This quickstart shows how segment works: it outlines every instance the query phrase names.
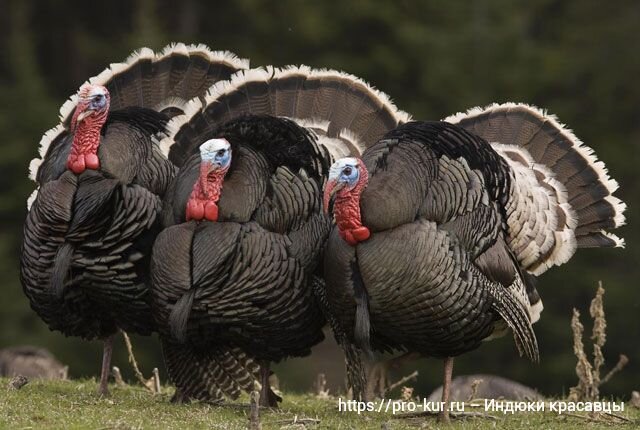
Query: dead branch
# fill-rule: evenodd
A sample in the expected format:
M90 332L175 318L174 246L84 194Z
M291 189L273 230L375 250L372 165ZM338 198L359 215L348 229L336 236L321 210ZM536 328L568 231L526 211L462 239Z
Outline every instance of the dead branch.
M454 412L450 411L450 417L455 419L476 418L484 418L494 420L498 420L495 416L488 414L480 412ZM407 419L430 416L437 417L441 413L432 411L422 411L418 412L414 412L397 414L392 416L393 419Z
M603 299L604 291L601 280L595 296L590 305L590 314L594 322L593 326L591 339L593 342L593 354L594 356L592 374L593 383L591 397L593 399L599 398L600 374L600 370L604 363L604 358L602 349L606 341L606 321L603 306Z
M22 375L15 375L9 382L7 386L8 390L18 390L20 389L29 382L29 380L26 376Z
M326 383L327 383L325 374L320 372L317 376L315 386L316 396L322 398L328 398L328 395L329 391L326 387Z
M120 369L116 366L112 366L112 373L114 377L114 379L116 383L119 387L123 387L127 385L126 384L123 379Z
M124 339L128 354L128 358L129 362L132 366L137 380L146 388L151 392L155 394L158 391L155 391L155 386L154 377L150 378L149 380L145 379L142 373L139 368L133 352L132 344L128 335L125 331L121 331Z
M570 388L570 394L569 398L574 401L578 401L584 399L591 399L591 396L593 384L592 367L588 360L584 350L584 345L582 340L584 328L580 321L580 314L578 310L574 308L571 323L574 343L573 346L574 354L577 358L576 371L578 378L578 382L577 386Z
M628 364L629 360L627 356L623 354L620 354L619 360L617 363L607 374L600 382L600 386L609 381L614 375L620 371Z
M250 414L249 427L248 425L249 430L261 430L262 428L260 420L260 408L259 404L260 396L260 392L255 390L250 393Z
M418 375L418 371L415 371L410 374L402 378L398 381L392 384L387 388L383 391L383 397L388 393L409 381L414 380L416 379Z
M474 379L471 384L471 391L467 399L467 402L471 402L472 400L476 398L477 392L479 386L483 381L483 379Z

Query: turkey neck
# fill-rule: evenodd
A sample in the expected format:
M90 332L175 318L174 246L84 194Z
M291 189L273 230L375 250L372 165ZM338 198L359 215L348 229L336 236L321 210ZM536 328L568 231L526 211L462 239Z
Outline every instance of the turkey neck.
M199 221L206 220L214 222L218 221L218 208L217 203L220 197L223 180L228 168L211 170L211 164L207 162L202 162L200 168L200 177L195 183L186 208L186 221L193 220Z
M96 154L100 143L100 135L102 127L106 119L106 112L94 114L82 121L76 125L74 135L70 156L70 158L76 159L79 155Z
M338 191L334 206L334 212L336 223L340 231L343 232L359 229L363 226L361 219L360 200L361 194L365 188L368 182L368 172L363 168L360 173L360 177L358 183L350 190L345 189Z
M227 169L217 169L210 171L211 165L208 163L201 163L199 180L195 182L191 197L193 199L217 203L220 197L223 182Z

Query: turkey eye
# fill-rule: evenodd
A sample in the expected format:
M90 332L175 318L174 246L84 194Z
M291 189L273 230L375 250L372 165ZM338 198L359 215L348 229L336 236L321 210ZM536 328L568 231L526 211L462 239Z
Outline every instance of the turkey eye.
M343 174L347 175L345 176L350 176L352 172L352 168L350 167L345 167L343 170Z
M226 151L223 149L219 150L218 149L217 154L218 156L222 156L224 155Z
M100 95L96 95L94 98L94 99L96 102L100 102L101 101L103 96L99 94Z

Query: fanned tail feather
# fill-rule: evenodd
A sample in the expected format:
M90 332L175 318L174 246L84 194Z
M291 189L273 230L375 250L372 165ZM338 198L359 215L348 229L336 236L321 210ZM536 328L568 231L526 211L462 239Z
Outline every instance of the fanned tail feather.
M334 158L346 155L360 155L365 148L373 144L387 132L410 119L409 115L397 109L387 96L355 76L332 70L315 70L304 66L279 69L270 67L240 71L227 81L221 81L211 87L204 100L191 100L185 108L185 115L173 118L168 125L168 133L160 143L161 149L176 165L181 165L188 156L223 123L242 115L266 115L291 118L300 125L311 128L319 137L319 141Z
M539 362L539 352L536 337L531 324L529 312L522 300L519 300L518 297L509 290L500 285L493 285L490 289L490 293L493 297L493 308L513 331L514 337L519 353L525 356L534 362Z
M490 142L501 156L506 159L513 172L512 197L507 208L511 246L523 267L532 274L539 275L554 265L559 265L569 260L578 247L624 247L624 240L607 231L624 225L626 204L612 194L619 188L617 182L610 177L603 162L598 161L592 149L583 144L574 134L553 116L535 107L523 104L505 103L474 109L448 117L444 120L458 125Z
M203 97L208 89L218 81L228 79L235 73L249 67L249 61L237 57L230 52L212 51L204 45L187 45L180 43L167 45L159 54L148 48L143 48L131 54L124 62L112 64L99 74L88 79L87 83L103 85L109 90L111 98L110 111L132 106L142 107L164 112L170 116L183 114L188 101L195 97ZM60 124L45 133L40 142L39 157L31 160L29 178L38 182L38 173L40 165L52 148L61 143L69 134L69 124L77 103L77 95L73 94L62 106L59 113Z
M216 351L207 350L206 354L188 345L175 343L167 339L162 339L163 352L168 372L171 380L176 386L176 394L173 401L183 402L193 400L212 402L222 402L225 398L236 399L242 391L249 392L253 390L255 382L259 380L259 364L238 348L222 348Z

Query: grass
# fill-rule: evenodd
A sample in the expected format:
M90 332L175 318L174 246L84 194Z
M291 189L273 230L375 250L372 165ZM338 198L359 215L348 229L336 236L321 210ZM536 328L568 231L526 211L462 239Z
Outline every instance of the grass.
M95 392L97 386L94 380L54 381L32 381L19 390L7 390L7 378L0 378L0 429L123 429L246 429L248 424L248 396L226 406L216 406L199 403L177 405L169 403L171 392L155 396L140 387L133 386L119 387L112 384L110 398L99 398ZM261 411L262 429L390 429L440 428L463 429L580 429L617 428L621 426L620 420L602 416L595 421L582 417L564 415L560 416L552 412L524 413L512 415L494 414L498 419L473 418L457 421L448 426L442 425L431 417L397 419L390 413L370 413L338 412L336 398L320 399L310 394L287 394L278 411ZM640 424L640 411L626 404L625 411L620 414L630 420L624 427L635 428ZM300 420L306 418L319 419L319 423L301 420L305 423L300 425Z

